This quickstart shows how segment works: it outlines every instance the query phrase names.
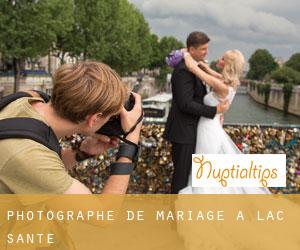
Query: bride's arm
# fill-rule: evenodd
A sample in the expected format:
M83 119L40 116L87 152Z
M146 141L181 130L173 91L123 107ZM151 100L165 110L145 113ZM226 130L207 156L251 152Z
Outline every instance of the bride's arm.
M221 98L225 98L228 94L229 88L228 90L228 85L227 85L221 80L207 73L200 68L198 66L197 62L193 59L189 53L185 53L184 55L185 63L188 69L195 75L199 78L204 81L210 86L214 89L214 90Z
M200 61L198 64L201 68L209 74L217 78L222 79L223 75L222 77L222 74L219 73L214 70L208 65L204 62Z

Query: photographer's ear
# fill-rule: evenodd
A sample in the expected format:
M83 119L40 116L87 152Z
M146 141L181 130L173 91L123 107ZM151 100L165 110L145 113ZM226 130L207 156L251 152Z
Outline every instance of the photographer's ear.
M89 128L92 128L96 126L94 125L98 126L99 122L102 120L104 120L103 115L102 113L98 113L91 115L87 116L87 121L86 121Z

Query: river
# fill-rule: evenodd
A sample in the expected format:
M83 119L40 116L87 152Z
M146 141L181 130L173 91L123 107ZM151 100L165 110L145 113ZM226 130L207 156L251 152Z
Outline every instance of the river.
M296 125L300 125L300 117L295 116L290 114L286 115L281 111L271 108L265 108L265 106L254 101L251 97L246 94L237 94L233 102L229 111L225 115L225 123L240 123L263 124L275 124Z

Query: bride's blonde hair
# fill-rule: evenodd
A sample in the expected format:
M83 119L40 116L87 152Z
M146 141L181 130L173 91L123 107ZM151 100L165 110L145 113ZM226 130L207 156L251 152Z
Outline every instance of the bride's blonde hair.
M230 50L225 52L224 56L224 60L225 64L222 73L224 80L225 83L233 87L233 88L237 88L240 82L239 80L242 75L245 64L245 60L243 54L238 50Z

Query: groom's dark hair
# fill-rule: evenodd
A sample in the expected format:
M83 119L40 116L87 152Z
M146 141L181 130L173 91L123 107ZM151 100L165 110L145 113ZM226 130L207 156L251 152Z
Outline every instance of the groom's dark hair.
M188 37L187 36L186 44L187 48L193 47L197 48L198 46L203 45L209 42L210 40L210 38L204 33L199 31L195 31L191 33L190 33Z

